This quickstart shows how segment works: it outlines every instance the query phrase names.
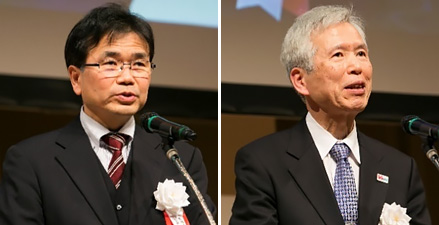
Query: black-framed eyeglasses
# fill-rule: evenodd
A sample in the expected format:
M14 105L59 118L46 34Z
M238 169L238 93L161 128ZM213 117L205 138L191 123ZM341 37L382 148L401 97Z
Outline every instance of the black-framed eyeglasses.
M98 67L99 71L106 77L118 77L123 70L125 65L129 66L132 76L140 78L147 78L156 67L157 65L147 60L136 60L129 62L125 62L113 60L108 60L100 63L87 63L83 65L83 67L87 66L91 66Z

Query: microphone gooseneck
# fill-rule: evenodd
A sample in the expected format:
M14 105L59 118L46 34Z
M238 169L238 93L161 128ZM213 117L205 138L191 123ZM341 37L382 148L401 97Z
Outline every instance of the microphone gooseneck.
M191 188L195 194L197 198L200 203L204 213L208 220L210 225L216 225L216 223L203 197L196 184L190 175L187 171L180 158L175 148L171 148L173 149L169 149L166 153L167 157L171 160L178 169L180 172L186 179L190 185Z

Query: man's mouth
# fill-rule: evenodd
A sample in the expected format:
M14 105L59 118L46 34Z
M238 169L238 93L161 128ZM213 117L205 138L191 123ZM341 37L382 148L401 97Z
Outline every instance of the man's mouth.
M121 92L116 95L120 102L124 104L128 104L132 103L137 99L137 95L131 92Z
M127 97L135 96L134 93L128 92L125 92L118 94L125 97Z
M345 87L345 89L363 89L365 88L365 84L363 83L354 83L356 84L352 84Z

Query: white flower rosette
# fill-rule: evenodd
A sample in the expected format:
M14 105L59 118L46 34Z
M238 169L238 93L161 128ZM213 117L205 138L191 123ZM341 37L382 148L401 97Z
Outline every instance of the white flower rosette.
M186 192L186 187L180 182L176 182L172 180L165 179L164 183L160 182L158 183L157 190L153 193L155 198L157 202L156 209L158 210L165 211L169 216L174 224L181 224L176 221L182 221L184 212L183 207L189 206L190 202L187 200L189 196Z
M409 222L412 219L406 213L407 209L403 207L402 207L394 202L390 205L386 203L384 205L381 216L380 217L380 221L379 225L410 225Z

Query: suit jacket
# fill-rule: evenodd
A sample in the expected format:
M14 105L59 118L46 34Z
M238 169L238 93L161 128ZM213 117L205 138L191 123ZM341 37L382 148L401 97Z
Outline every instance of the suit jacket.
M304 120L302 120L293 128L273 134L255 141L244 147L237 154L235 163L236 183L236 197L232 211L231 225L251 224L256 225L280 224L285 225L340 225L344 224L341 214L323 163ZM412 219L410 224L423 225L431 224L429 214L426 207L424 190L414 160L395 149L359 133L360 157L361 157L359 191L359 225L377 225L385 202L389 204L395 202L407 208L407 213ZM388 183L377 181L377 173L390 177Z
M102 166L92 148L89 139L81 126L79 117L64 128L28 139L10 148L7 153L3 166L3 176L0 186L0 224L6 225L118 225L115 208L105 185L105 180L102 174ZM165 224L163 212L155 209L156 203L153 194L159 182L163 182L166 178L181 182L187 187L186 191L190 196L190 205L184 208L186 214L191 224L209 224L198 201L184 178L172 163L165 155L161 147L161 138L156 134L149 134L140 127L136 125L131 151L132 163L131 171L132 183L129 225ZM203 194L210 209L214 212L215 206L206 193L207 189L207 176L200 151L187 143L176 143L175 147L179 150L180 156L183 163Z

